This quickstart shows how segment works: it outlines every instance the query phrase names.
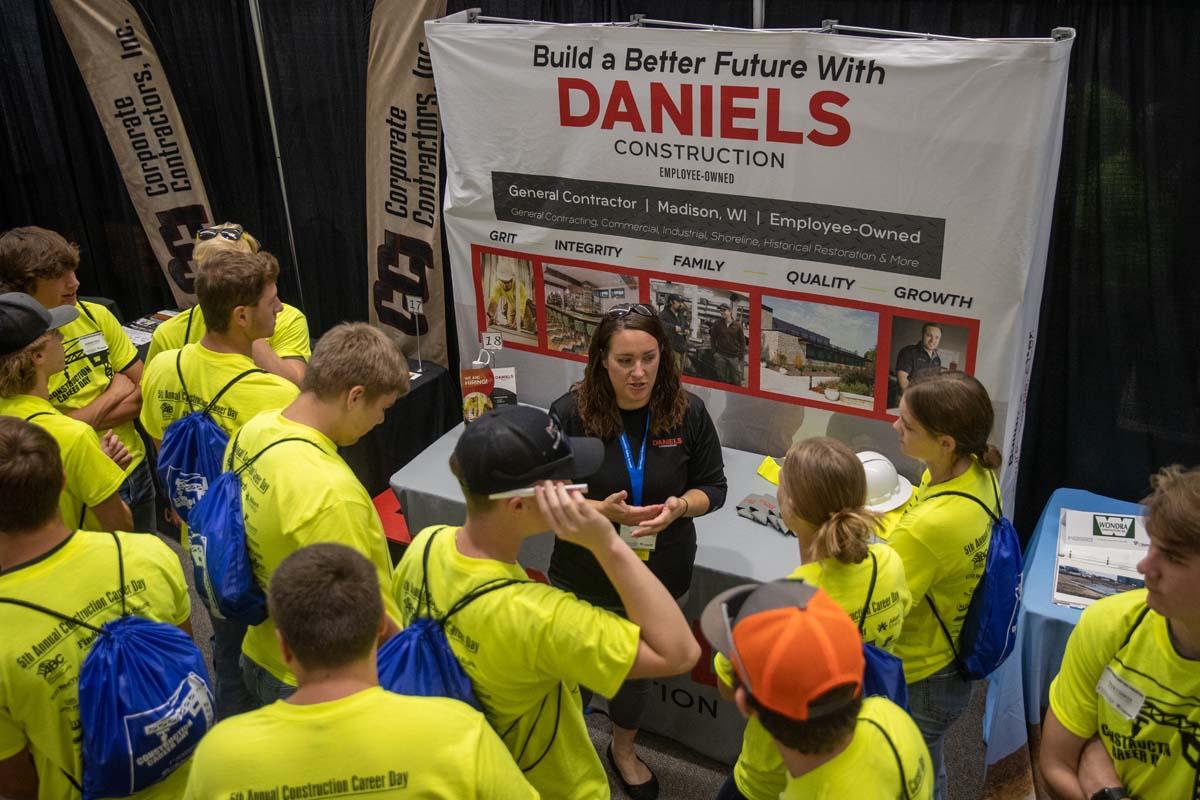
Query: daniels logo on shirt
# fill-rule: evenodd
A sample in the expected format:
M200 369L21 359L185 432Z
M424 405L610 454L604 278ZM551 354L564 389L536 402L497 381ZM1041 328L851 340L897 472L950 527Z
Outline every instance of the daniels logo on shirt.
M651 441L652 446L657 447L675 447L683 444L683 437L668 437L664 438L652 438Z

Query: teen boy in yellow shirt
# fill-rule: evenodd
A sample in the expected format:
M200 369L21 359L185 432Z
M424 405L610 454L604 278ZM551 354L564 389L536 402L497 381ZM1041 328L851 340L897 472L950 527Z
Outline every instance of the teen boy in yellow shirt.
M401 696L384 690L377 684L376 641L388 627L374 565L357 552L342 545L323 543L298 549L282 561L272 577L267 600L284 661L297 680L298 688L286 699L220 723L198 747L185 796L186 800L225 800L245 793L255 797L314 797L325 796L439 800L527 800L538 797L483 716L460 701L443 698Z
M64 365L49 376L49 403L68 416L86 423L102 435L112 430L130 456L124 468L121 498L130 506L136 531L156 531L155 487L142 439L133 425L141 406L140 381L144 365L117 319L104 306L78 299L79 248L54 231L31 226L13 229L0 236L0 290L28 293L46 308L70 306L79 312L75 319L61 328L65 353Z
M259 586L268 586L273 574L285 557L302 547L319 542L335 542L359 551L376 566L380 587L390 586L392 566L381 522L369 495L337 450L354 443L381 422L387 409L408 390L408 364L398 346L380 330L363 323L344 323L327 332L317 343L300 395L282 411L262 414L241 428L227 447L225 463L235 469L248 465L241 477L243 513L247 544L254 567L254 577ZM248 630L242 648L243 678L260 706L289 695L297 681L284 659L277 640L274 621L270 618ZM399 613L389 594L383 601L393 632ZM284 439L299 439L270 447Z
M0 518L0 597L34 603L99 627L120 615L118 555L114 534L81 530L65 523L56 509L64 472L56 442L43 428L14 418L0 417ZM0 798L79 799L82 774L77 686L81 666L89 651L92 632L83 626L65 627L61 619L23 607L0 602L0 776ZM155 536L118 533L131 613L178 626L190 633L188 588L177 556ZM133 796L142 800L179 798L189 771L185 764L160 783Z
M1200 468L1186 471L1177 466L1165 468L1152 478L1154 494L1142 501L1151 546L1137 568L1145 577L1145 588L1101 599L1084 611L1067 644L1060 672L1051 685L1040 753L1041 772L1055 796L1064 800L1118 800L1122 798L1194 798L1200 793L1200 591Z
M310 335L305 315L298 309L283 302L277 317L274 332L268 337L254 342L251 355L256 365L297 385L301 383L311 351ZM207 258L218 252L259 253L261 248L258 240L237 224L227 222L199 230L193 245L193 260L201 271ZM200 341L207 330L203 308L197 305L165 321L155 329L147 354L146 363L150 363L159 353Z
M689 670L699 657L699 647L674 599L601 514L578 492L568 493L561 482L593 473L603 460L603 445L596 439L565 437L545 412L525 406L506 406L486 413L466 428L449 463L466 497L467 520L461 528L438 526L424 530L414 539L395 574L392 587L407 624L415 618L423 586L428 590L429 613L439 618L469 591L494 579L510 579L520 582L486 594L456 613L446 629L450 645L470 679L487 716L532 785L546 798L610 798L607 777L589 738L583 717L580 684L610 698L626 679L672 676ZM629 619L590 605L557 588L531 581L516 560L523 539L548 530L591 551L619 594ZM535 485L535 496L495 500L491 495Z
M903 710L884 697L861 698L864 660L858 628L843 609L821 589L801 580L782 580L764 584L735 587L716 596L705 608L700 623L705 637L733 664L738 685L734 699L743 715L756 718L774 740L787 770L787 787L780 797L785 800L840 800L844 798L903 798L907 800L931 800L934 782L928 750L916 725Z
M64 415L49 403L48 377L62 370L64 359L63 338L59 330L77 316L77 310L69 305L46 310L30 296L22 293L0 294L0 414L32 422L48 431L57 440L66 474L59 501L60 512L65 525L102 530L130 529L133 525L130 512L118 493L125 476L115 459L128 456L120 442L111 432L101 441L90 425Z
M271 335L280 305L275 284L279 266L268 253L251 254L225 252L214 254L196 279L195 286L201 308L205 308L210 325L200 342L162 353L147 366L141 383L145 399L139 419L157 449L168 425L193 411L202 409L220 395L209 415L230 437L255 414L284 407L298 395L296 386L283 378L258 370L251 358L253 342ZM218 716L222 718L255 707L243 683L238 659L246 627L243 623L213 617L214 645L214 680ZM169 485L164 487L169 497L176 487Z

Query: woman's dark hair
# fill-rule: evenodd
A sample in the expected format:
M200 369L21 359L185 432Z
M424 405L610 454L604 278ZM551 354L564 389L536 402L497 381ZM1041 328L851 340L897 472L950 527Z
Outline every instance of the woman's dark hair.
M587 435L609 440L622 432L623 426L613 387L604 364L612 337L621 330L635 330L650 334L657 341L659 350L657 373L650 397L649 406L652 432L661 435L679 426L683 421L687 407L687 397L682 385L680 372L673 357L665 329L657 317L633 312L618 317L606 314L592 336L589 348L588 361L583 380L575 388L579 413Z
M959 456L976 456L982 466L996 471L1001 466L1002 458L997 448L987 442L994 420L994 410L986 389L975 377L960 372L927 373L916 378L905 391L902 398L909 413L920 426L935 436L947 435L955 440L955 453Z

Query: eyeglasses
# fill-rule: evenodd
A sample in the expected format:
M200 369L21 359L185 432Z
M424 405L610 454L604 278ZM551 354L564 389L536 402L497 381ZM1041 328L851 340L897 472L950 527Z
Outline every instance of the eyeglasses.
M633 314L654 318L657 316L654 310L643 304L622 304L612 308L607 312L607 316L611 318L618 319Z
M245 232L243 226L238 226L217 228L213 227L205 228L201 229L196 235L197 241L206 241L214 239L219 236L231 241L240 241L243 237Z

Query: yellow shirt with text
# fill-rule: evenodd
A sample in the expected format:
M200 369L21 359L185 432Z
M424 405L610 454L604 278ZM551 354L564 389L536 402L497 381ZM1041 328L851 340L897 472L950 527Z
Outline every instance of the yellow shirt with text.
M992 526L991 518L979 504L970 499L956 496L931 497L940 493L954 491L972 495L998 513L994 476L973 457L971 465L962 475L932 486L927 469L914 497L887 542L903 559L907 582L915 602L894 651L903 660L907 680L911 684L930 676L953 662L954 653L926 598L932 599L956 646L971 598L983 574Z
M394 575L392 588L406 625L415 618L423 580L422 557L427 543L431 543L427 588L433 608L424 614L438 618L468 592L494 579L515 579L523 583L500 588L475 600L452 617L445 628L452 650L470 679L487 717L533 785L543 797L579 800L608 800L610 792L606 773L590 740L583 716L579 684L610 698L623 683L637 656L641 631L634 623L583 601L559 589L530 580L518 564L465 556L456 548L456 527L437 526L425 529L414 538Z
M63 774L64 770L78 782L82 775L77 690L79 671L96 634L79 625L66 632L61 620L31 609L0 603L0 740L0 762L29 747L39 777L39 800L59 800L80 797ZM117 548L111 534L79 530L50 552L25 564L5 565L0 575L0 596L32 602L98 627L120 616ZM178 556L152 534L119 533L126 580L128 611L153 620L178 625L188 620L191 611L188 589ZM160 783L133 797L173 800L181 795L188 771L186 763Z
M59 509L63 522L69 527L101 528L91 509L116 494L126 475L103 451L97 434L87 423L65 416L44 399L28 395L15 395L0 399L0 415L17 417L39 426L48 431L58 444L66 482L60 496ZM80 516L86 505L87 511Z
M189 344L178 350L166 351L145 368L142 381L143 403L140 419L147 433L155 440L161 440L165 430L170 424L195 410L201 410L228 384L244 371L258 369L250 358L240 354L215 352L199 344ZM225 392L209 415L230 436L251 418L264 411L280 409L291 403L299 394L298 386L285 379L269 373L258 371L240 379ZM181 386L175 358L181 355L178 366L184 380ZM183 394L186 385L188 398Z
M1146 609L1146 592L1143 588L1102 599L1085 609L1067 644L1060 672L1049 687L1049 705L1065 729L1084 740L1098 735L1114 764L1122 785L1137 799L1194 797L1198 783L1196 761L1200 750L1200 662L1183 658L1174 647L1165 617Z
M345 545L365 555L376 567L386 614L399 623L400 613L389 590L392 574L392 565L381 520L368 493L338 453L334 442L313 428L286 419L279 411L260 415L242 427L228 445L223 462L236 470L273 443L294 437L305 440L285 442L269 448L241 474L243 513L247 543L257 584L265 589L278 566L289 554L305 546L325 541ZM275 634L275 624L269 619L249 628L243 642L243 653L278 679L292 686L297 682L284 663Z
M154 331L145 362L150 363L157 355L168 350L177 349L187 344L198 343L207 330L201 308L197 305L161 323ZM311 356L310 333L305 315L299 309L285 303L275 320L275 332L267 340L274 352L281 358L297 358L307 361Z
M879 566L864 629L865 641L890 652L894 647L912 603L900 558L886 545L876 544L869 547ZM743 737L742 750L734 767L734 780L741 794L750 800L775 800L785 788L787 775L781 756L770 735L755 717L747 721ZM802 579L824 589L857 624L864 611L872 570L870 557L857 564L845 564L834 559L804 564L788 575L789 579ZM735 686L732 664L726 656L718 653L714 657L714 670L721 681L728 686Z
M444 698L411 697L393 694L375 686L333 701L304 705L282 701L220 722L204 739L194 755L185 800L229 800L236 797L320 797L443 800L530 800L538 797L482 715L464 703Z
M847 748L834 758L802 776L788 777L786 790L779 796L782 800L843 800L850 798L929 800L933 797L934 780L929 753L917 726L905 711L884 697L869 697L863 701L853 739Z
M49 376L49 391L51 404L65 413L87 406L107 390L115 373L125 371L138 360L137 350L111 312L104 306L80 300L76 305L79 315L75 320L59 329L64 338L65 370ZM126 476L146 458L145 446L131 419L130 420L112 428L133 458L125 470Z

